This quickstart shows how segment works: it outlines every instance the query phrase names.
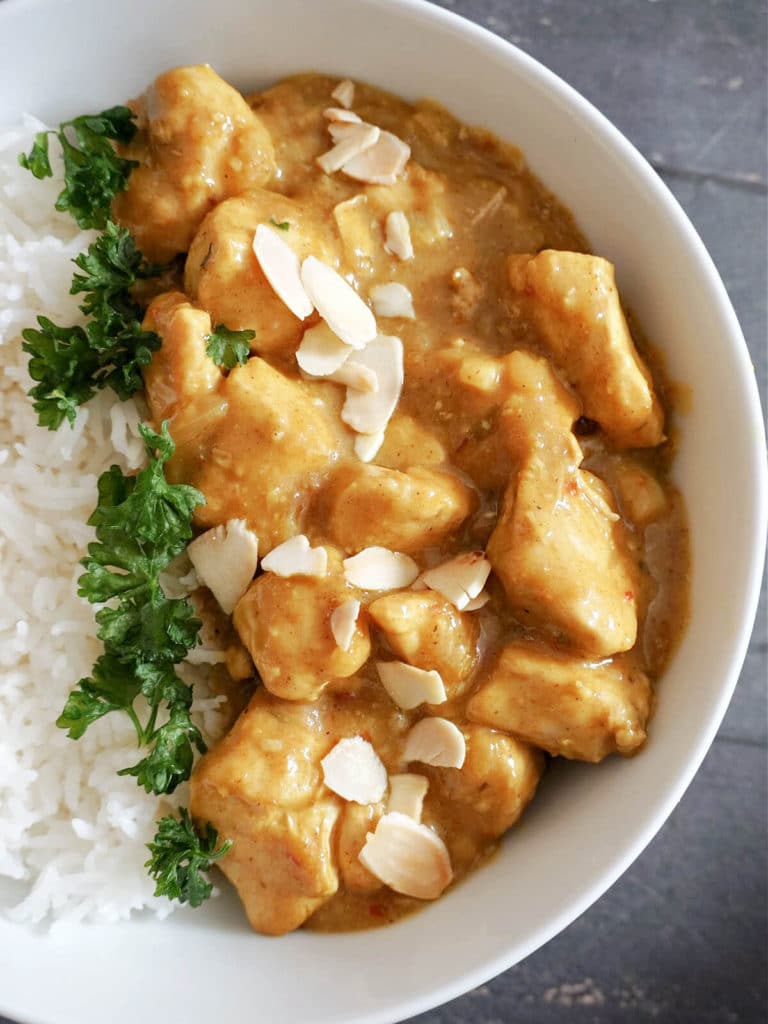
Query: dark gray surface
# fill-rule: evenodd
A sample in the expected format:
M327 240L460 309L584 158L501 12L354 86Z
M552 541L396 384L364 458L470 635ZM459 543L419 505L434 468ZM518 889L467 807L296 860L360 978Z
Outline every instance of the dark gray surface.
M668 823L637 862L603 898L567 930L521 964L459 1000L414 1019L413 1024L668 1024L764 1024L768 1017L768 837L767 816L766 605L764 585L758 624L732 705L704 765ZM766 217L766 3L758 0L444 0L440 4L481 24L518 45L560 75L600 108L655 166L691 218L717 264L740 319L758 373L764 405L766 393Z
M673 1024L764 1024L768 1016L767 764L765 585L757 627L734 700L714 745L694 783L659 836L613 889L557 939L502 976L444 1007L414 1019L419 1024L638 1024L653 1020ZM517 44L566 79L601 109L649 158L685 208L715 260L734 303L752 353L765 402L766 368L766 9L764 0L442 0L442 5L480 23Z

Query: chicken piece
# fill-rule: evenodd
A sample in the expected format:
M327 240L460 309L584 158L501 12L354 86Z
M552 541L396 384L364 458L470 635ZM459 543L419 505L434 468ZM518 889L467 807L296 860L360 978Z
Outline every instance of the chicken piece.
M633 647L637 633L636 595L638 570L632 557L627 530L613 508L609 492L598 487L593 476L578 469L582 454L570 427L576 412L576 403L555 377L546 361L519 351L506 358L506 395L499 428L517 466L504 496L501 514L487 547L488 556L506 591L510 604L523 623L563 635L579 650L602 657Z
M447 452L439 437L432 431L412 416L396 410L387 425L383 443L375 458L377 464L391 469L404 470L417 465L423 466L438 465L447 461Z
M230 372L218 392L227 412L191 439L168 465L172 480L190 483L202 490L207 502L196 510L195 521L200 527L216 526L233 518L244 519L259 538L259 553L262 558L276 545L301 532L305 507L342 451L348 451L351 443L339 419L339 409L343 396L330 384L308 383L288 377L256 356ZM173 424L172 435L178 440Z
M211 334L211 320L207 313L192 306L185 295L179 292L167 292L156 297L149 305L142 325L143 329L157 333L162 339L162 344L143 371L146 396L152 419L158 428L162 421L192 406L209 405L211 394L223 380L221 370L206 353L207 336Z
M368 546L378 545L402 552L416 552L428 546L438 545L473 512L477 504L477 497L469 487L452 475L423 468L412 468L407 473L372 465L352 464L342 468L334 475L324 496L327 504L327 526L330 537L349 553L356 552Z
M338 889L338 877L333 856L333 831L340 812L340 800L323 787L320 761L333 744L312 707L299 705L294 710L259 690L230 733L198 763L190 781L190 810L196 821L211 822L221 836L234 840L232 849L218 865L238 890L251 925L258 931L277 936L298 927Z
M382 888L382 882L364 867L358 857L365 843L368 832L373 832L379 819L385 812L384 802L366 805L349 802L344 805L337 833L337 850L339 874L347 891L372 892Z
M269 133L239 93L219 77L208 65L175 68L159 76L145 94L133 103L139 129L131 142L121 147L122 155L138 162L129 177L127 189L114 198L113 217L130 230L146 259L162 263L187 250L204 216L221 200L267 183L272 178L275 168L273 148Z
M469 720L504 730L555 755L597 763L610 753L632 754L646 739L645 727L652 707L652 692L648 678L628 661L618 658L608 663L594 664L531 644L517 643L504 648L495 667L467 705Z
M185 267L185 288L197 303L209 312L214 323L224 323L231 330L253 329L256 333L251 350L267 356L293 355L305 328L317 318L300 321L277 295L263 273L252 246L256 229L261 223L267 225L295 252L300 260L312 255L339 269L338 243L310 206L303 206L273 191L255 190L219 204L204 220L191 245ZM287 223L289 227L283 230L274 225Z
M666 495L662 486L653 474L632 459L623 456L615 467L614 475L619 501L622 509L629 519L637 525L643 527L662 517L667 510L668 504Z
M657 446L663 439L663 411L653 389L651 374L637 352L621 307L615 282L613 265L603 258L579 253L546 250L536 255L510 255L508 262L509 281L513 290L522 300L530 314L543 342L582 398L585 415L598 422L608 438L619 448Z
M298 927L338 890L338 868L351 869L349 861L360 830L350 820L342 831L349 845L345 853L338 850L337 834L346 803L324 786L321 761L341 738L365 734L390 772L397 770L399 751L412 718L395 707L378 686L371 686L357 698L353 695L324 696L314 703L285 702L259 688L229 734L197 763L190 782L190 810L197 822L210 822L222 837L233 839L233 847L217 864L237 889L253 928L268 934L280 934Z
M251 653L265 687L276 696L289 700L315 700L325 688L338 679L346 679L359 670L369 657L371 648L367 623L362 617L358 621L349 648L345 651L338 646L331 630L330 619L335 609L345 601L359 596L359 592L345 582L339 554L330 549L328 572L324 577L297 576L285 578L272 573L263 573L250 586L235 608L234 624L241 639Z
M466 756L462 769L440 768L419 765L419 771L430 780L425 809L425 818L442 824L446 832L454 863L473 861L479 847L500 836L516 822L534 795L544 767L544 756L531 746L494 729L474 724L461 724L466 743Z
M479 621L470 613L460 612L439 594L426 590L397 592L383 595L369 605L368 612L373 622L380 628L395 655L418 668L438 671L443 681L449 701L462 695L466 690L478 659Z

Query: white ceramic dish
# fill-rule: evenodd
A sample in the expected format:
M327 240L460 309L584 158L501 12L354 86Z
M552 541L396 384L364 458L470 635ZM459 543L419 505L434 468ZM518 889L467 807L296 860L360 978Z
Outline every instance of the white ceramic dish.
M634 761L613 760L597 770L581 764L553 774L498 858L437 904L392 928L354 935L322 936L300 933L273 941L250 934L234 900L225 898L197 912L181 912L165 923L141 919L117 928L86 928L49 937L0 922L0 1013L36 1024L143 1024L183 1018L190 1024L256 1021L372 1024L402 1019L449 999L517 962L561 930L609 887L648 843L682 795L715 735L738 677L755 613L764 547L766 512L765 446L753 369L734 314L713 264L679 206L643 159L609 123L567 85L518 50L463 20L414 0L138 0L107 5L99 0L5 0L0 6L0 122L29 109L50 121L134 96L159 70L181 63L207 61L242 88L261 86L292 71L311 68L363 78L408 96L432 95L469 122L481 123L521 146L534 170L575 212L595 250L616 262L622 295L666 354L671 376L691 386L694 406L683 422L677 476L690 510L694 565L692 620L664 681L648 747Z

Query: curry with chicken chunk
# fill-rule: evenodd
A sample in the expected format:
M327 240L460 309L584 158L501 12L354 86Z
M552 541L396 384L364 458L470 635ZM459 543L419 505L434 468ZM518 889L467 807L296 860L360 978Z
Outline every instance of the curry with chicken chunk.
M592 254L571 215L528 170L520 153L487 132L461 123L432 101L410 104L371 86L306 73L245 98L205 66L169 70L133 106L139 130L120 151L138 164L112 210L151 261L179 260L174 287L151 298L143 324L163 342L143 374L153 423L168 422L176 448L167 475L202 491L190 556L200 584L195 607L228 638L232 727L192 771L190 812L233 842L218 867L236 887L253 928L273 936L299 927L353 929L388 922L434 898L483 862L534 796L550 757L590 760L637 753L646 739L655 686L686 620L688 543L684 505L671 480L670 408L662 372L622 307L610 262ZM247 333L250 352L224 366L213 361L207 343L218 326Z

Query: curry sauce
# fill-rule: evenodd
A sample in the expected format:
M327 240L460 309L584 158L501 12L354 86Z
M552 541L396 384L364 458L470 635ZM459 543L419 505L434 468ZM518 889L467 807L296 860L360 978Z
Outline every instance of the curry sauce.
M262 567L225 620L234 675L257 684L249 704L192 775L192 813L235 843L219 866L237 888L254 929L273 935L304 925L324 931L384 924L424 903L402 879L426 832L454 881L481 864L533 797L549 756L598 761L611 754L634 755L645 742L655 686L686 621L689 556L685 507L671 480L670 408L661 368L650 366L639 329L629 330L609 263L592 255L572 216L529 171L520 152L484 130L465 126L431 100L411 104L360 82L333 97L339 80L316 74L299 75L244 99L206 67L168 71L134 104L140 130L125 152L140 163L114 210L153 261L184 256L183 280L150 302L144 325L163 339L144 379L154 423L168 420L177 448L168 477L196 485L207 499L195 516L201 535L240 520L257 540ZM387 776L421 775L428 788L412 825L393 819L404 839L389 876L364 851L389 813L387 787L366 802L346 799L327 783L323 761L340 741L355 737L370 745ZM458 763L404 758L413 728L428 718L441 722L463 750ZM375 337L362 344L332 317L339 277L376 315ZM205 347L215 325L254 333L243 365L217 367ZM349 559L371 550L380 564L415 567L407 582L386 586L354 582ZM438 701L394 699L381 666L391 663L407 685L430 685ZM299 363L311 340L326 354L341 351L336 369L310 374ZM286 570L278 554L300 537L320 568ZM397 391L381 431L358 430L366 400L379 412L391 386ZM487 579L471 597L456 584L484 567ZM334 170L321 156L343 143L352 154ZM259 236L282 261L282 278L255 245ZM330 290L315 297L307 265ZM338 609L351 608L343 641ZM398 153L397 171L376 168ZM369 322L347 298L356 324ZM312 293L305 316L294 311Z

